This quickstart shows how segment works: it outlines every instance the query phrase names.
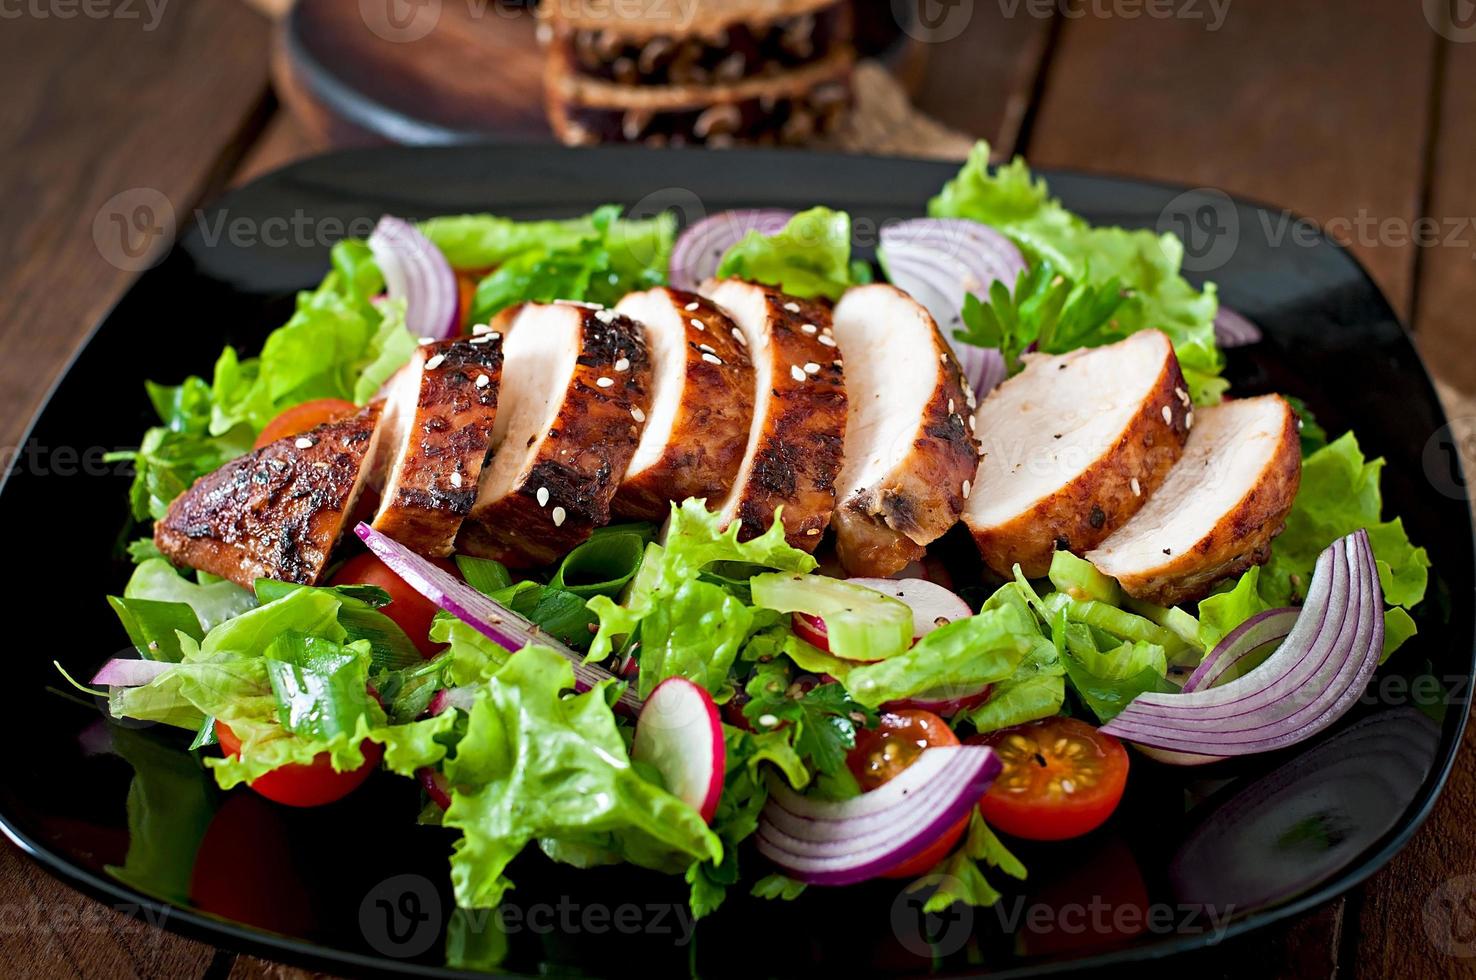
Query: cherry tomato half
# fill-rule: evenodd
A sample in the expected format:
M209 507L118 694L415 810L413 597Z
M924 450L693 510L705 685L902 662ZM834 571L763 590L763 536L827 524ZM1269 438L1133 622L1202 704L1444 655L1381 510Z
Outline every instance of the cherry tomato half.
M828 631L822 618L808 614L796 612L792 614L792 627L795 633L799 638L825 652L829 652Z
M366 739L360 746L366 761L357 768L346 772L333 769L328 753L319 753L311 763L285 765L262 775L247 785L267 799L289 806L310 807L328 804L343 798L364 782L383 757L383 746ZM223 752L233 757L239 756L241 743L229 726L217 719L215 726L216 735Z
M880 715L878 728L858 732L855 746L847 756L847 764L864 792L873 790L892 780L909 766L929 747L957 746L960 742L942 718L927 711L908 709ZM948 854L965 831L969 820L967 815L924 850L881 876L887 878L912 878L926 873Z
M413 589L373 554L363 553L347 561L330 580L331 585L361 584L375 586L389 594L391 601L379 610L401 627L424 657L430 658L440 650L441 646L431 641L428 635L437 607ZM455 564L441 559L430 559L435 564L450 574L460 576Z
M322 424L348 417L359 410L353 403L340 399L326 398L307 402L285 409L267 424L255 441L253 448L259 449L280 439L304 433Z
M981 814L992 827L1013 836L1034 840L1061 840L1086 834L1104 823L1116 808L1124 792L1129 766L1128 754L1118 739L1078 720L1054 716L969 739L993 747L1005 766L980 803Z

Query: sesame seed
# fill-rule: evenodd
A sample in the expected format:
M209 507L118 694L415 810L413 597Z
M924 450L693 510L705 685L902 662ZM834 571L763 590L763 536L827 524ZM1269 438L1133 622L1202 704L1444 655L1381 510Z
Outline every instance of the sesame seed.
M745 337L740 328L736 327L732 329L732 334L734 338L740 346L745 346L749 345Z
M841 368L843 366L843 362L840 358L832 361L832 365L837 368Z
M975 430L976 424L975 416L969 415L967 419L968 426L971 432Z
M490 384L490 377L485 374L481 374L476 378L475 385L479 388L487 388Z
M798 304L793 302L789 302L784 304L783 308L787 311L797 313L801 310Z
M940 354L940 363L947 364L948 362L948 356L946 352Z
M802 381L806 380L806 374L804 370L798 366L791 366L790 373L792 377L795 381Z
M804 366L804 371L808 374L817 374L820 369L820 365L815 362L807 362Z
M1188 400L1188 393L1183 389L1175 386L1175 394L1179 399L1187 404Z
M486 323L480 323L472 326L472 331L473 335L484 335L492 333L492 329L490 325Z
M705 324L701 321L695 318L690 318L689 321L693 328L699 331L705 331Z
M418 338L418 344L423 346L431 344L436 342L436 338L428 336Z
M1131 479L1130 484L1134 496L1141 496L1141 486L1138 478L1135 477Z
M818 536L821 532L821 530L817 528L812 528L806 531L807 536Z
M313 438L306 437L302 437L295 440L294 446L299 449L308 449L313 447L316 443Z
M967 500L969 498L972 487L970 480L964 480L962 484L962 497Z
M977 407L977 400L975 394L971 388L965 387L965 394L966 396L965 401L967 406L972 409Z
M955 409L955 401L953 398L949 398L947 405L947 410L949 414L953 414Z
M551 516L555 527L561 527L565 520L567 515L565 509L561 506L555 506L551 512Z
M807 323L802 325L801 329L807 334L813 335L818 333L818 328L813 324Z
M462 485L463 480L462 475L459 471L453 471L450 476L450 482L453 487L460 488Z
M1194 421L1194 413L1191 411L1186 413L1185 420L1186 429L1192 429Z
M488 343L495 339L490 335L481 335L471 338L469 342L474 345L480 345Z
M646 416L643 410L639 406L631 408L631 416L638 422L642 423L646 420Z
M707 344L703 343L698 345L699 350L704 351L710 353L716 353L714 348Z
M540 507L546 506L550 498L550 493L547 487L540 487L536 492L536 499Z
M1172 420L1172 414L1169 406L1166 405L1160 410L1166 424L1171 424Z
M759 724L766 728L772 728L778 725L778 719L775 715L766 713L760 716L758 720Z
M702 359L707 362L716 365L722 365L723 361L713 353L709 352L704 352L702 355Z
M820 336L818 339L821 344L833 348L837 346L833 338L829 336Z
M698 310L700 306L696 300L685 305L684 309L689 312Z
M597 320L606 325L610 325L614 322L618 315L614 311L601 308L595 311L594 315Z
M630 366L630 362L628 358L622 357L615 361L613 366L615 371L622 372L629 370Z
M596 383L599 388L607 388L613 386L614 382L613 379L601 376L597 379Z
M425 368L429 370L433 370L439 367L445 359L443 354L436 354L429 358L425 364Z

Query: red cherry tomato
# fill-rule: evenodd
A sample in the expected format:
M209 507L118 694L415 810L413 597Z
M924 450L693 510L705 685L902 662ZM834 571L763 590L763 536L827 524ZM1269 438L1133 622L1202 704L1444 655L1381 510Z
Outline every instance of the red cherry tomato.
M433 657L442 647L432 642L428 635L437 607L418 593L373 554L364 553L347 561L330 580L331 585L363 584L381 588L391 597L391 601L379 610L399 625L425 658ZM430 559L435 564L450 574L460 576L453 563L440 559Z
M958 746L959 740L943 720L930 712L909 709L880 715L879 727L858 732L855 746L847 756L847 764L864 792L873 790L892 780L909 766L929 747ZM881 876L887 878L910 878L925 874L948 854L965 831L969 819L965 816L924 850Z
M255 441L253 448L259 449L280 439L306 432L322 424L351 416L359 410L353 403L340 399L326 398L307 402L285 409L267 424Z
M291 764L277 768L251 781L248 785L256 792L268 799L286 805L302 807L320 806L339 800L361 785L382 759L384 747L367 739L360 745L366 761L357 768L346 772L333 769L328 753L320 753L308 764ZM229 726L217 719L215 726L216 735L223 751L234 758L239 756L241 743Z
M981 814L992 827L1013 836L1035 840L1061 840L1086 834L1104 823L1116 808L1124 792L1129 766L1128 754L1118 739L1076 719L1054 716L969 739L993 747L1005 766L980 803Z

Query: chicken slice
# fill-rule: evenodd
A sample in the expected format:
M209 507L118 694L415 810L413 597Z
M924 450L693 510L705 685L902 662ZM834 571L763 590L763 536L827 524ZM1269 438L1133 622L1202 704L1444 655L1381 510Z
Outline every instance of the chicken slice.
M154 539L159 551L176 563L224 577L250 589L257 577L309 585L317 583L353 512L376 453L382 404L375 402L350 418L324 424L302 435L288 436L231 462L200 479L172 503L164 519L156 523Z
M966 420L972 416L972 396L947 343L927 310L894 286L876 284L849 290L834 311L834 334L847 361L846 380L848 411L844 461L837 484L837 508L832 519L840 561L850 575L889 576L924 555L926 545L946 533L957 521L978 464L978 447Z
M610 519L610 503L638 443L649 407L650 364L639 324L614 311L581 304L526 304L500 315L493 327L503 335L504 370L493 434L494 456L482 472L475 502L457 540L458 551L520 567L543 565L560 558Z
M1269 395L1199 409L1182 457L1150 500L1125 524L1084 557L1104 573L1117 579L1128 594L1168 606L1204 596L1215 582L1268 560L1271 540L1282 530L1300 484L1301 458L1296 413L1282 397Z
M987 566L1007 578L1017 562L1028 577L1046 575L1055 549L1083 552L1092 548L1125 523L1152 495L1180 456L1193 418L1192 404L1170 341L1162 332L1146 329L1112 345L1078 350L1059 356L1029 356L1026 369L989 394L976 410L976 434L981 444L981 461L963 515Z
M728 520L741 521L740 537L751 538L769 529L780 506L787 539L791 545L812 552L829 523L835 506L835 483L843 459L847 405L841 355L832 331L830 310L822 303L791 297L772 287L732 279L704 284L703 292L727 312L743 333L754 368L755 391L754 414L744 458L730 493L717 509Z
M615 309L642 324L652 364L651 404L643 435L611 507L616 513L636 519L661 520L667 515L670 503L693 497L715 502L724 499L730 491L747 447L754 406L754 373L742 333L730 318L710 301L692 293L663 287L626 296Z
M393 382L386 403L380 454L392 455L373 527L422 555L449 556L459 529L475 500L478 481L492 443L502 365L501 334L488 332L420 346Z

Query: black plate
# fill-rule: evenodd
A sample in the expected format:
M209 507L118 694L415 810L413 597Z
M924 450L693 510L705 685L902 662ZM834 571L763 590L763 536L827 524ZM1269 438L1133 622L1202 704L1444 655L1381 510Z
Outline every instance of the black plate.
M79 355L41 413L0 497L0 523L12 536L16 638L9 653L0 803L4 832L55 874L107 902L224 946L349 972L445 970L447 950L468 964L498 936L484 918L448 922L447 839L436 829L415 827L419 791L408 782L381 776L344 803L312 812L275 807L244 791L221 796L174 731L107 726L96 706L64 695L52 658L83 676L127 641L101 597L122 587L128 568L115 554L129 477L99 462L98 450L129 445L151 421L141 381L208 371L224 342L252 351L289 310L292 292L321 278L329 242L345 232L362 234L381 212L415 217L485 209L523 218L571 215L608 201L686 212L754 205L802 207L821 202L852 211L864 251L881 219L917 214L954 168L936 163L797 154L458 148L366 150L299 163L227 196L213 212L188 219L180 245L125 296ZM1392 660L1356 711L1312 745L1207 770L1175 770L1138 759L1125 803L1106 828L1077 843L1018 848L1032 876L994 909L924 920L892 882L839 891L812 889L792 904L738 896L684 943L682 882L618 868L580 872L528 855L513 866L507 969L513 972L660 973L802 973L815 964L870 973L922 973L934 963L946 973L1096 966L1192 949L1304 910L1357 883L1390 859L1428 812L1452 762L1465 718L1473 650L1473 556L1464 484L1435 394L1412 345L1369 277L1348 254L1324 239L1274 234L1287 217L1208 192L1058 173L1050 184L1068 205L1094 221L1153 227L1188 214L1195 265L1214 269L1227 301L1263 325L1268 340L1230 354L1236 392L1282 390L1305 397L1331 432L1355 427L1368 454L1386 456L1386 499L1436 564L1418 638Z

